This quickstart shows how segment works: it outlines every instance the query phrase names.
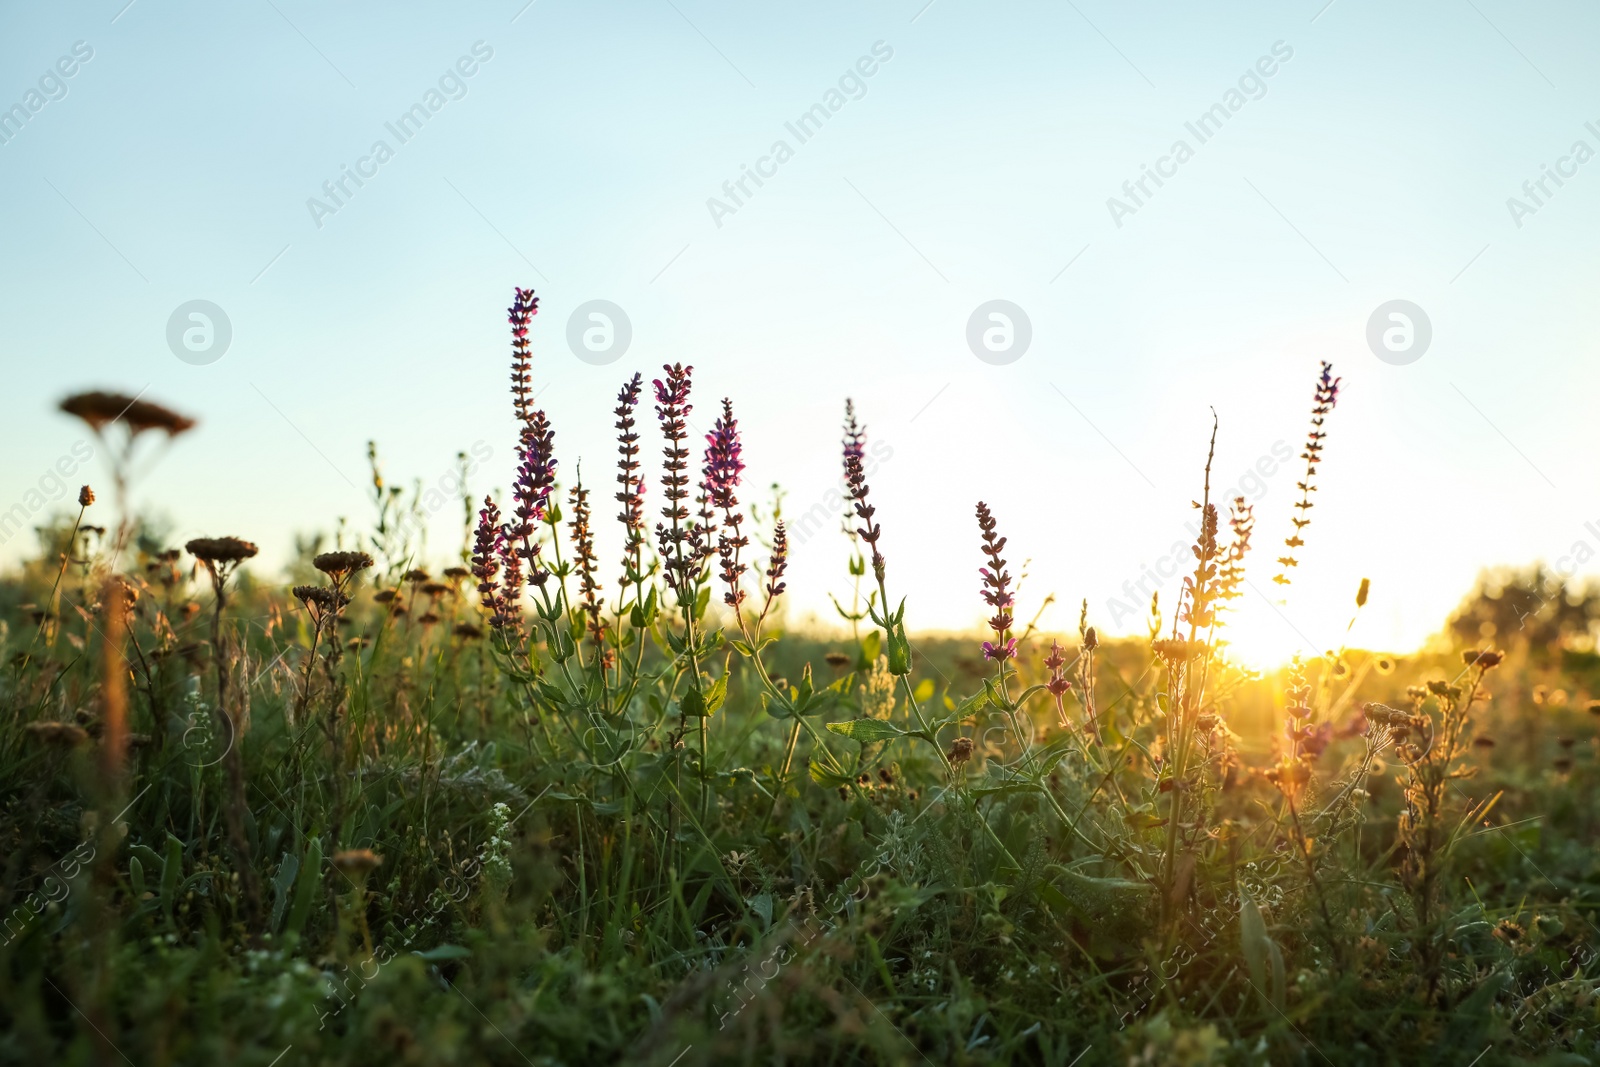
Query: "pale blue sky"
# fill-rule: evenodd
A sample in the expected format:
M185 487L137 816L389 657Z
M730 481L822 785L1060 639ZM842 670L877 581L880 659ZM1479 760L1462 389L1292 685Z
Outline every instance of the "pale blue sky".
M364 441L377 437L392 481L438 480L475 441L495 454L478 490L507 485L512 461L503 310L516 283L539 289L535 371L569 477L580 454L595 485L611 477L610 399L626 374L676 359L695 363L701 414L729 394L743 418L752 484L781 480L802 512L837 482L837 420L847 394L894 453L873 478L894 595L910 595L909 622L955 628L980 619L973 502L987 498L1029 571L1022 614L1050 589L1112 629L1112 599L1184 534L1214 405L1221 418L1217 479L1230 487L1280 440L1299 452L1319 357L1345 377L1300 580L1281 615L1252 593L1240 628L1253 650L1337 643L1359 577L1375 580L1357 641L1408 645L1435 628L1483 563L1563 557L1579 539L1600 551L1600 508L1591 477L1598 164L1584 165L1517 227L1505 201L1565 155L1600 113L1589 49L1600 13L1580 4L1376 3L979 5L948 0L760 7L694 1L316 5L290 0L217 4L111 3L0 6L0 109L20 103L80 40L94 52L0 149L6 240L0 260L0 353L6 372L0 511L13 506L80 434L53 404L76 387L142 390L203 420L140 485L142 504L173 516L180 535L236 533L262 542L264 571L282 561L295 531L366 519ZM632 319L633 345L618 363L592 367L566 349L567 316L591 298L615 301ZM1372 310L1397 297L1417 302L1433 321L1432 348L1407 367L1379 362L1364 339ZM964 340L972 310L997 297L1021 305L1033 323L1032 347L1007 367L980 363ZM192 298L216 302L232 320L232 347L211 365L181 363L166 346L167 317ZM792 584L797 607L826 610L826 591L843 589L841 543L822 535L798 547ZM1265 590L1288 523L1295 471L1263 479L1254 580ZM385 130L478 43L493 53L405 145ZM1278 44L1293 53L1204 145L1184 130ZM878 43L893 54L805 145L784 127L819 101ZM706 203L782 137L795 153L719 228ZM1119 229L1106 202L1184 138L1196 151ZM306 203L381 138L395 153L318 228ZM455 546L454 507L434 527L436 549Z

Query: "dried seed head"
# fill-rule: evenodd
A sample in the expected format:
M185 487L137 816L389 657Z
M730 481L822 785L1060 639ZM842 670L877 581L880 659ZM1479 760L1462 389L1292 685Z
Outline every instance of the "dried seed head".
M1152 644L1152 649L1158 657L1171 663L1183 663L1196 656L1206 647L1199 641L1193 643L1181 638L1156 639Z
M258 549L255 544L238 538L229 536L216 538L195 538L187 542L186 549L197 558L209 564L234 564L257 555Z
M293 588L292 592L295 597L305 603L308 609L314 609L320 612L338 611L350 603L349 597L331 588L319 586L301 585Z
M1468 666L1477 665L1486 670L1498 666L1503 660L1504 656L1503 652L1490 650L1467 650L1462 653L1463 662Z
M373 558L366 553L359 551L335 551L318 554L313 560L313 567L335 578L361 571L373 566Z
M954 740L946 757L952 765L959 765L969 760L973 751L973 742L971 738L965 737L959 737Z
M478 627L468 623L461 623L454 626L453 633L457 636L467 640L477 639L482 637L482 630Z
M369 849L342 850L333 856L331 861L336 868L347 875L357 878L364 877L367 873L381 865L383 858Z
M848 665L851 661L851 657L844 653L834 651L830 651L824 655L825 662L835 669L842 669Z
M83 728L69 723L39 721L27 724L26 731L42 743L53 747L74 748L86 742L89 736Z
M403 576L404 580L419 585L429 580L431 576L424 569L410 569Z
M90 486L85 485L80 488L78 499L80 506L85 508L93 504L95 500L95 496Z
M157 404L121 394L96 391L72 395L58 405L62 411L80 418L98 433L106 425L120 420L127 426L132 436L151 429L163 430L170 437L187 431L196 424L194 420Z

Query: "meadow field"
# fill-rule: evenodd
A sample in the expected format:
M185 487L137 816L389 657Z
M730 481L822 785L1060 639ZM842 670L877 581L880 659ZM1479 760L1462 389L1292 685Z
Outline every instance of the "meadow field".
M953 490L947 520L970 525L970 555L948 561L991 617L984 633L938 636L918 627L918 592L896 568L896 545L916 535L871 496L869 413L840 398L839 465L850 498L839 516L833 627L799 627L786 607L786 520L746 478L739 412L686 365L620 377L614 411L558 413L616 425L614 466L590 456L580 482L533 387L537 298L519 288L512 299L509 402L521 428L504 498L462 498L462 545L421 551L416 496L386 482L373 452L370 514L360 523L297 515L316 529L286 573L257 568L249 529L171 543L128 503L143 454L200 438L207 414L105 390L71 394L60 407L94 432L100 456L70 512L34 515L39 548L0 584L0 1064L635 1064L1462 1065L1583 1065L1600 1059L1600 865L1595 858L1600 592L1535 570L1489 571L1425 649L1312 648L1273 671L1249 671L1229 653L1229 615L1241 596L1292 595L1302 547L1317 538L1317 469L1338 448L1339 378L1328 364L1306 366L1306 433L1294 471L1293 536L1269 541L1247 502L1213 496L1210 440L1192 440L1195 537L1179 602L1152 600L1146 637L1101 637L1087 604L1069 633L1040 628L1046 590L1020 596L1005 515ZM621 558L599 558L595 530L615 522L624 534ZM1350 588L1350 620L1383 590Z

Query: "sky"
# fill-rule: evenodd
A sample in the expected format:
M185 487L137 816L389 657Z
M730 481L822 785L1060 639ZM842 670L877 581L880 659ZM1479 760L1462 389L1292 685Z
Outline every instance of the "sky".
M744 428L747 502L780 482L791 523L816 515L792 551L791 619L826 618L848 588L846 541L833 532L843 400L853 397L877 451L871 479L893 598L906 597L913 630L979 625L977 500L989 502L1024 580L1018 614L1075 630L1080 602L1107 633L1141 632L1151 588L1170 607L1216 414L1213 498L1242 491L1256 507L1255 555L1232 630L1239 652L1260 662L1342 643L1362 577L1373 591L1348 640L1403 652L1436 631L1485 565L1545 560L1581 576L1600 570L1600 506L1592 480L1596 264L1590 237L1600 216L1600 75L1588 60L1600 10L1570 2L1176 4L901 2L740 5L694 0L322 5L286 0L218 4L113 1L0 7L1 360L5 362L0 511L41 523L83 481L106 483L101 456L56 480L86 431L54 407L70 391L105 387L172 405L201 423L145 465L134 504L170 523L173 539L236 533L262 545L256 572L277 577L297 535L371 524L365 442L376 439L390 483L449 487L458 450L484 457L469 482L478 495L508 486L515 463L505 313L514 285L538 290L533 384L555 428L562 475L611 491L613 397L629 374L693 363L698 431L728 396ZM1342 380L1295 581L1285 593L1270 581L1294 509L1314 379L1324 359ZM440 566L460 547L458 503L432 517L428 548ZM21 534L0 542L0 565L37 549ZM610 575L619 537L607 522L599 544Z

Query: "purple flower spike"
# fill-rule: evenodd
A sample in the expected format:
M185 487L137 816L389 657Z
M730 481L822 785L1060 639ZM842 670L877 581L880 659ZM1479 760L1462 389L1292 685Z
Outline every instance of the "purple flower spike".
M989 566L981 568L979 572L984 579L983 598L997 613L987 621L996 636L996 641L982 643L984 659L1002 662L1016 655L1017 640L1008 635L1014 619L1011 612L1015 598L1009 588L1012 579L1005 570L1006 561L1000 555L1006 545L1006 539L995 534L996 523L986 503L980 501L975 508L983 544L982 550L989 560Z
M538 562L540 547L535 541L536 524L545 518L550 493L554 485L557 462L553 450L553 431L543 411L535 411L523 433L519 448L520 462L512 490L516 505L513 511L513 521L506 526L506 536L514 545L516 555L530 564L529 582L542 588L550 575Z

